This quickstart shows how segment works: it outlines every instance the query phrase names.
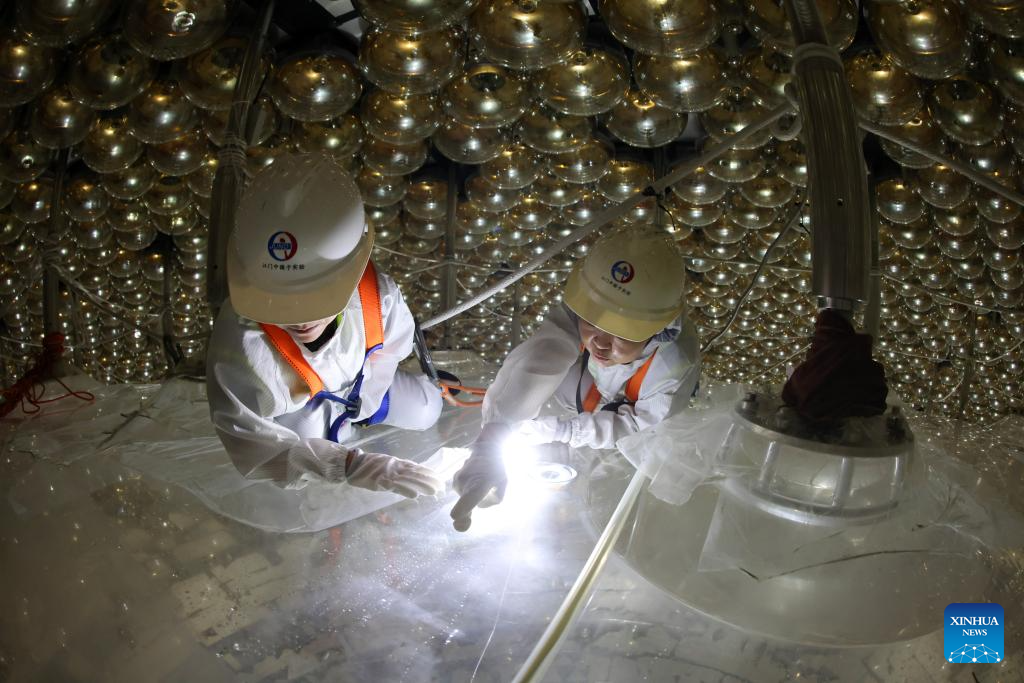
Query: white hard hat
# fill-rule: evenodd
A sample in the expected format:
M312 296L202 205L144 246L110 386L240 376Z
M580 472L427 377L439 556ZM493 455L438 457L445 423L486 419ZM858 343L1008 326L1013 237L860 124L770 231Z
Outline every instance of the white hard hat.
M369 259L374 237L372 226L367 224L360 192L354 180L331 157L318 153L281 156L257 174L242 195L233 232L228 245L227 270L231 304L239 315L260 322L278 325L301 324L330 317L344 309L357 285Z
M640 226L626 226L610 233L596 242L584 260L576 265L569 278L564 295L564 301L570 309L586 321L608 333L632 341L644 341L661 331L680 315L684 309L686 288L684 259L675 242L666 234Z

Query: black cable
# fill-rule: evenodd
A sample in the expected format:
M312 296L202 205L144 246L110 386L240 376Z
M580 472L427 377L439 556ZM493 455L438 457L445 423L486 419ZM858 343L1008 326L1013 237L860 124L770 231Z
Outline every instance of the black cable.
M671 210L670 211L661 198L659 198L657 202L658 207L667 215L676 233L680 232L679 227L673 214Z
M803 207L801 203L796 210L794 214L772 242L765 252L750 282L742 294L725 326L712 337L701 349L702 355L730 329L738 314L756 283L767 262L768 257L781 240L796 223L801 216Z
M336 28L355 19L357 19L361 16L358 10L353 9L339 15L335 18L333 23Z

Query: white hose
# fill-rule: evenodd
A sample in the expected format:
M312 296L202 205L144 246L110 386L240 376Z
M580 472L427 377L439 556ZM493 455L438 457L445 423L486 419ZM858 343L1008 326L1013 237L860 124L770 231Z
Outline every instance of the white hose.
M634 475L570 591L514 679L512 683L530 683L541 680L569 627L583 609L586 601L611 551L619 537L646 481L646 476L638 470Z

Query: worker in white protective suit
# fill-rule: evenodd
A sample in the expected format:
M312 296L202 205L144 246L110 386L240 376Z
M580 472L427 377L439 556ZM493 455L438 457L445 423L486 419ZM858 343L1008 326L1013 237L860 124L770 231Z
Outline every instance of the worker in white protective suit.
M382 423L419 431L435 424L442 406L441 391L425 377L396 370L411 350L415 322L394 280L375 270L370 258L375 233L366 221L359 189L350 176L326 155L308 154L283 156L257 174L242 196L226 262L230 297L217 318L208 351L207 378L211 418L224 447L242 476L271 481L285 488L299 488L312 480L394 492L407 496L432 495L445 487L432 469L386 454L364 452L343 446L361 425Z
M472 508L500 503L507 483L501 447L512 433L533 443L562 442L574 447L610 448L621 438L657 424L671 414L687 406L700 377L699 342L694 324L684 315L685 276L684 259L673 241L662 233L636 227L620 229L602 238L569 276L562 305L554 307L535 334L511 352L486 393L482 408L484 426L466 463L454 478L455 489L461 496L451 513L456 529L463 531L470 526ZM549 397L570 413L565 417L536 417Z

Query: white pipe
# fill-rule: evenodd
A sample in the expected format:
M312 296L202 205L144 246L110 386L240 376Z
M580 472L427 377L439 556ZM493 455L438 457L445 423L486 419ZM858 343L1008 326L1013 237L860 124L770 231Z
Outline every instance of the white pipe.
M900 136L885 128L861 119L859 126L864 130L906 148L911 151L950 168L960 174L991 191L1016 204L1024 206L1024 195L1010 188L1006 187L989 176L978 171L969 165L930 150Z
M642 472L636 471L574 584L538 642L514 678L512 683L530 683L541 680L568 629L585 606L585 601L596 581L610 553L621 533L646 480Z

